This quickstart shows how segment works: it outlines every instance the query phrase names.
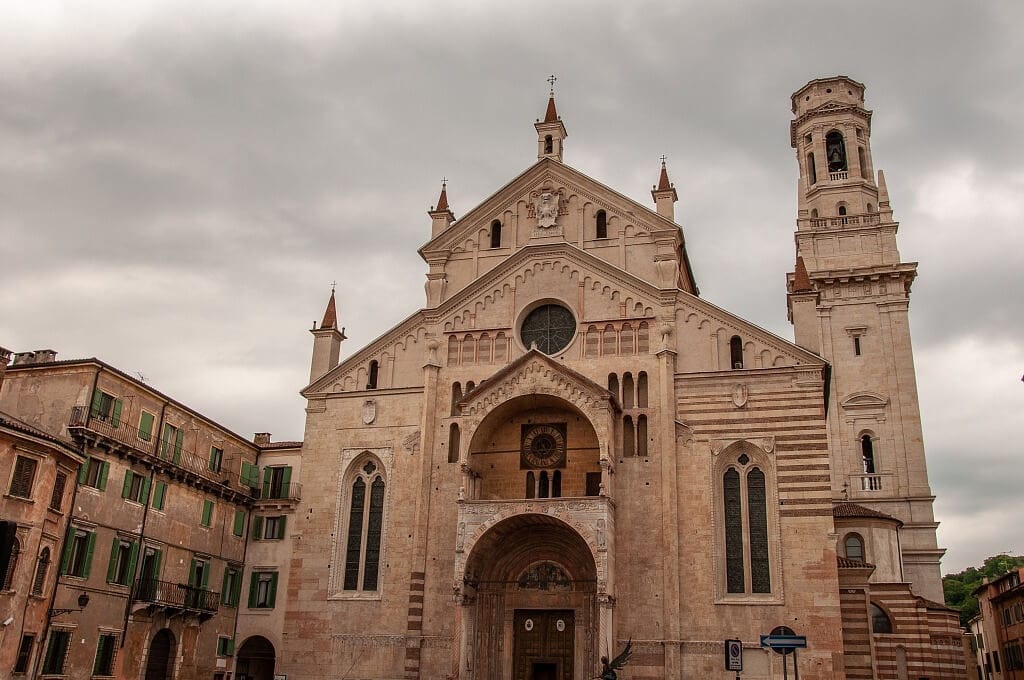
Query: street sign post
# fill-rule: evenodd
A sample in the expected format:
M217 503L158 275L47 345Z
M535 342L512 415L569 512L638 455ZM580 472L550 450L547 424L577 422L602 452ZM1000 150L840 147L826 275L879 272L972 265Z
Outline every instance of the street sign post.
M725 641L725 668L729 671L743 671L742 644L740 640L731 639Z
M805 636L796 635L792 629L786 626L777 626L767 635L760 635L760 647L772 649L776 653L782 655L784 680L788 679L788 655L793 654L794 678L799 680L796 651L799 648L807 648L807 640Z

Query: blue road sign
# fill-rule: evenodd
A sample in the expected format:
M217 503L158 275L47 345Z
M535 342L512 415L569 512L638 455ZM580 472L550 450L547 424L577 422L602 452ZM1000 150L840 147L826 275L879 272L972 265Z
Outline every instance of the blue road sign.
M807 640L805 636L789 635L780 635L773 634L769 635L760 635L760 646L775 649L784 649L807 648Z

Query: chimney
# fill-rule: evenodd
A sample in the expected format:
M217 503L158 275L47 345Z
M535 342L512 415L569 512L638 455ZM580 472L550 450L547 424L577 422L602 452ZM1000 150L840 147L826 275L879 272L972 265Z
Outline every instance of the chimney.
M14 354L14 365L34 364L45 363L51 363L55 361L57 354L56 350L48 349L40 349L40 350L21 352Z
M271 441L271 433L254 433L254 444L259 447L265 447L270 445Z
M0 389L2 387L7 367L11 357L11 351L6 349L7 348L0 347Z

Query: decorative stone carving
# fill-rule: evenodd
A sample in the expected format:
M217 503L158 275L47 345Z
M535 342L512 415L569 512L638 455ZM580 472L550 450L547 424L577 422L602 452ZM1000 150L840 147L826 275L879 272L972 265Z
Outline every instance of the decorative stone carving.
M403 445L410 455L414 455L419 452L421 434L418 429L403 440Z
M364 402L362 410L362 422L367 425L371 424L375 421L377 408L374 400L371 399Z
M749 394L749 390L747 386L743 384L738 384L733 387L731 396L733 404L738 408L743 408L748 402Z

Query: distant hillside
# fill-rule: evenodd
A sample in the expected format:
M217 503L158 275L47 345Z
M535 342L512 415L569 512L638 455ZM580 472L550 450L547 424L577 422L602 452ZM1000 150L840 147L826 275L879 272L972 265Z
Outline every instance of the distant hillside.
M970 567L961 572L947 575L943 577L943 584L945 603L949 606L959 610L961 624L966 628L969 620L978 614L979 608L978 600L971 593L982 584L985 578L992 580L1016 568L1024 565L1024 556L1016 556L1001 554L987 558L980 568Z

